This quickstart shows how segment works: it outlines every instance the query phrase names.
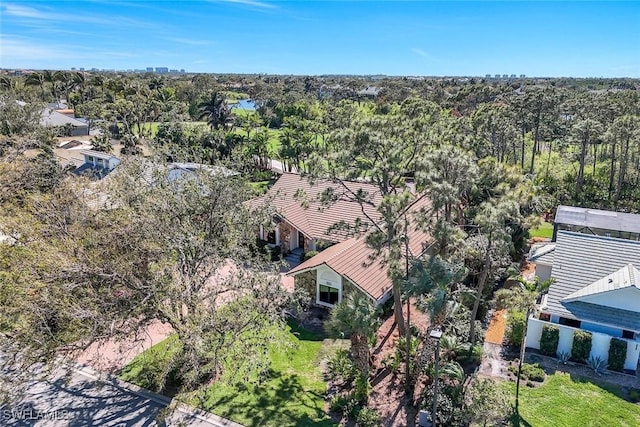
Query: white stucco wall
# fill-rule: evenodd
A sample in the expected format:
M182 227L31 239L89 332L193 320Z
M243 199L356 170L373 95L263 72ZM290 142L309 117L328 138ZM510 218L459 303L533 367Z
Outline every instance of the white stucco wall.
M536 264L535 271L535 276L539 277L541 283L542 281L548 280L551 276L551 272L552 268L551 265L540 264Z
M636 312L640 313L640 291L634 286L616 290L581 298L580 300L586 302Z
M559 328L559 339L557 351L562 352L571 353L574 331L578 329L567 326L543 321L531 317L528 321L528 327L526 339L526 347L540 350L540 342L543 325L552 325ZM606 334L596 332L592 332L592 345L590 355L608 361L608 353L610 344L612 337ZM640 354L640 342L626 339L627 343L627 351L624 369L635 370L637 367Z
M638 362L640 355L640 343L635 341L626 340L627 342L627 353L625 362L624 369L636 370Z
M608 354L610 343L612 336L601 333L593 332L592 335L592 345L590 355L589 357L598 358L603 360L608 361Z

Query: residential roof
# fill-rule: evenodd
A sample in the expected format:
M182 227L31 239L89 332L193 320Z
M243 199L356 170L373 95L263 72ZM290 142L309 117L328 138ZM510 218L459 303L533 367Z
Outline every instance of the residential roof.
M545 264L552 265L554 258L556 243L543 243L532 246L529 256L528 261L541 264Z
M113 154L106 152L97 151L93 150L84 150L80 153L88 156L92 156L97 158L109 160L117 157Z
M92 163L85 163L73 170L73 173L77 175L83 175L95 179L101 179L108 175L110 171L107 167L96 165Z
M78 127L85 128L89 126L87 124L76 119L65 115L53 110L48 109L44 109L41 115L41 124L45 126L63 126L69 124L74 127Z
M640 215L636 214L585 208L568 206L559 206L556 212L555 223L562 224L573 225L588 228L595 228L609 230L640 233Z
M348 239L330 247L291 270L286 274L294 276L305 271L312 270L323 264L327 265L337 273L349 280L369 295L373 300L378 301L392 288L392 282L387 272L387 267L384 254L376 257L375 250L368 246L364 235ZM417 257L427 250L427 245L430 239L429 234L417 227L410 225L408 235L410 257ZM414 215L430 207L430 201L422 197L409 208L409 216ZM411 221L412 225L417 222Z
M551 275L556 281L550 286L547 301L547 312L561 316L585 320L590 320L615 326L622 323L615 323L616 316L608 316L617 312L621 319L626 319L630 315L624 310L600 306L580 301L564 301L563 299L597 282L604 277L609 277L630 264L640 265L640 242L636 241L564 231L558 231L554 259ZM634 313L635 317L639 318L638 314Z
M371 224L370 218L377 222L381 219L376 209L382 198L377 187L371 184L358 182L344 182L344 187L339 183L326 180L316 182L312 185L307 179L292 173L284 173L269 190L266 195L250 201L248 206L257 206L264 203L272 203L279 215L309 238L338 242L346 240L354 236L342 230L330 230L334 225L343 222L354 226L357 219L363 222L363 228ZM329 188L333 188L335 199L328 203L321 203L321 194ZM353 200L352 196L360 191L365 203L361 204Z
M613 291L629 287L634 287L640 290L640 272L631 264L629 264L624 267L609 275L604 277L585 287L563 298L562 301L573 301L578 300L587 296Z
M193 173L198 170L206 171L212 173L216 175L221 175L225 177L235 176L240 175L240 173L222 166L208 165L197 163L190 162L186 163L180 163L176 162L170 164L169 167L172 170L181 170L186 172Z

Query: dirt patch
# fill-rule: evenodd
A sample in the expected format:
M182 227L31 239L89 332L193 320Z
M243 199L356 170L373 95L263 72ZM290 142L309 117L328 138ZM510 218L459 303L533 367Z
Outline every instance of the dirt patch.
M425 382L419 378L413 396L407 396L405 390L405 364L401 362L396 370L389 366L394 357L399 338L398 329L392 312L384 320L377 332L376 344L372 350L372 366L371 389L367 406L376 411L381 418L384 426L416 426L418 410L417 404L423 391ZM424 333L429 325L428 316L418 310L415 305L415 301L411 301L410 315L411 325ZM335 414L331 414L335 423L341 421ZM402 309L407 320L407 305ZM353 422L347 423L342 419L343 425L354 425ZM333 384L329 384L330 389Z
M496 344L502 344L506 327L506 321L508 313L506 309L502 309L494 312L491 318L485 337L485 342Z

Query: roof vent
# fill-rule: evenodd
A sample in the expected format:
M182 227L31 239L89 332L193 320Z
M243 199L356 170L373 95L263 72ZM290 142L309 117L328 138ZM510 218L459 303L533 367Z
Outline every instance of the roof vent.
M609 277L608 282L608 283L612 283L613 282L613 278Z

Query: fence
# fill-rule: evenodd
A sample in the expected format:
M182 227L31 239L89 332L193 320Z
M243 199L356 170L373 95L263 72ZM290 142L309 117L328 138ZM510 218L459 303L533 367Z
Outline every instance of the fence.
M557 327L560 331L557 351L562 352L571 353L574 332L579 329L563 325L553 323L533 318L529 318L526 340L526 347L540 350L540 342L542 331L544 325L551 325ZM609 348L612 336L602 333L589 331L592 335L592 344L590 357L598 357L603 360L608 361L608 356ZM637 367L640 354L640 342L626 339L627 343L627 352L624 367L626 369L635 371Z

